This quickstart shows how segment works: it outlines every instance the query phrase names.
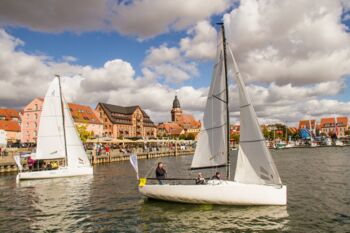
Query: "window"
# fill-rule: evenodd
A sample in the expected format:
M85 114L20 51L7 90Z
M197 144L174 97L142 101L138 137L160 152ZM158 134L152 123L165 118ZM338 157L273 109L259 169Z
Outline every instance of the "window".
M38 104L35 104L35 110L38 110Z
M34 126L35 124L35 128L37 128L37 123L35 121Z
M35 138L37 135L37 131L35 129L34 134Z
M35 115L35 119L38 119L38 116L36 112Z

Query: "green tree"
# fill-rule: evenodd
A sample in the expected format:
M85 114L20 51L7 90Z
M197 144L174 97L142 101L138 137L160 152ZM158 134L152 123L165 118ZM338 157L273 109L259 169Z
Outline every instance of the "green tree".
M233 139L235 143L239 143L240 135L238 134L233 134L232 136L231 134L231 139Z
M194 140L195 139L195 135L193 133L189 133L188 135L187 133L186 140Z
M94 135L93 131L89 131L87 130L87 126L86 124L82 124L80 125L76 125L77 130L79 134L81 140L84 144L88 139L92 139Z
M185 140L186 139L186 135L185 134L181 134L179 137L180 140Z

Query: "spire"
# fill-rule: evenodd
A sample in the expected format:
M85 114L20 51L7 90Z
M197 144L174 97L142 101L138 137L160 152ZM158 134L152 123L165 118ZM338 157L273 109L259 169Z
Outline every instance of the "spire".
M180 108L180 103L177 97L177 93L176 92L175 98L173 102L173 108Z

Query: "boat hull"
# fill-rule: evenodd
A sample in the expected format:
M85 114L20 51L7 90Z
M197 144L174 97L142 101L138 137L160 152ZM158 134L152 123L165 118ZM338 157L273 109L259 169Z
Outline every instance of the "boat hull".
M93 175L93 167L61 167L61 168L54 170L32 171L34 172L22 172L17 175L17 181L24 180L46 179L59 178L65 177L82 176L89 175Z
M146 185L139 188L140 193L147 197L160 200L184 203L203 204L234 205L287 205L287 186L281 186L280 187L264 185L246 184L230 181L222 181L219 183L214 183L203 185Z

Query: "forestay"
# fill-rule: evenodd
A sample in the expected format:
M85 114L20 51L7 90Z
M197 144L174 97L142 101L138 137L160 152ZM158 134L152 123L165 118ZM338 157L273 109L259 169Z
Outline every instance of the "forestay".
M77 131L75 127L73 119L71 115L71 112L64 98L63 97L63 101L64 109L66 138L68 165L69 167L86 166L90 166L90 163L87 156Z
M63 126L61 106L61 101L59 87L59 81L56 77L50 85L46 94L40 118L40 123L38 132L37 145L37 151L33 157L36 159L51 159L64 158L65 156L64 144L63 131Z
M265 139L262 134L256 115L256 114L250 99L247 93L245 85L239 71L238 66L235 60L231 49L229 48L234 68L236 80L239 91L240 115L240 142L237 161L235 176L234 180L238 182L249 184L281 184L281 180L270 153L265 143Z
M199 137L199 139L192 162L191 168L197 168L212 167L226 165L227 161L227 146L226 113L226 87L224 75L224 67L223 48L222 39L218 38L217 54L216 59L216 63L213 70L212 79L204 114L203 121L203 125Z

